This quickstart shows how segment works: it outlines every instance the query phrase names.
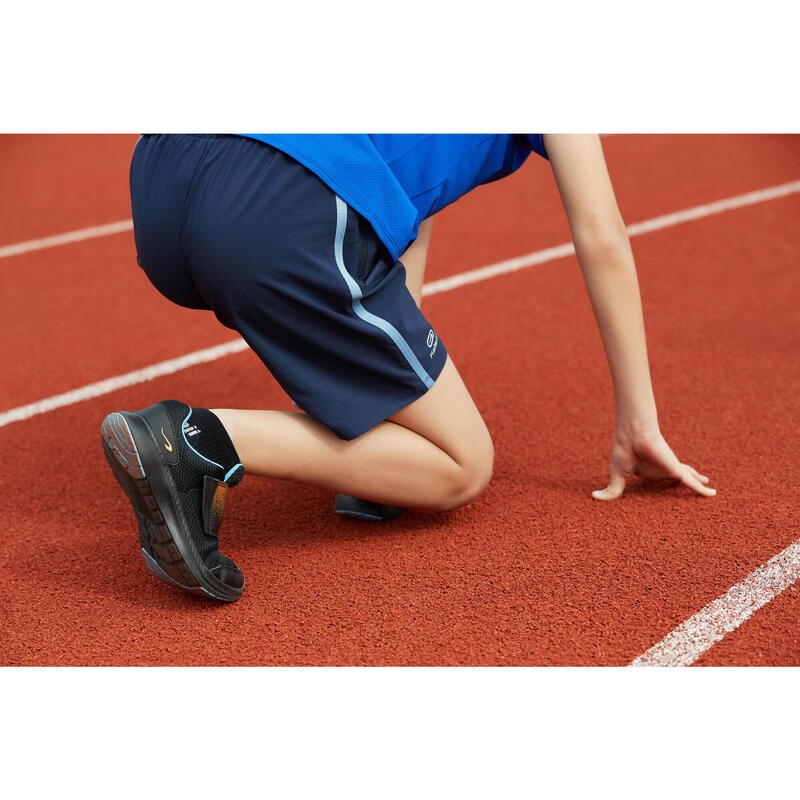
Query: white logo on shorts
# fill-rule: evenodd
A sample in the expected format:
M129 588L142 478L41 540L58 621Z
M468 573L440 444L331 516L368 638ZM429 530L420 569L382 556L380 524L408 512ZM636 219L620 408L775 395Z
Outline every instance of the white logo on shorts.
M427 337L427 345L430 349L429 357L432 358L436 352L438 345L438 337L431 328Z

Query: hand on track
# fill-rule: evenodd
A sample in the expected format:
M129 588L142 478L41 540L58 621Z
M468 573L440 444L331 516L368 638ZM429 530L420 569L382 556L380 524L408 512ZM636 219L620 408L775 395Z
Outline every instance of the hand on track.
M691 466L680 462L659 431L643 434L638 434L634 439L628 440L615 436L610 467L610 478L608 486L604 489L592 492L592 497L598 500L613 500L619 498L624 492L627 478L635 475L646 481L661 480L676 480L701 495L712 498L717 491L708 487L709 478L701 474Z

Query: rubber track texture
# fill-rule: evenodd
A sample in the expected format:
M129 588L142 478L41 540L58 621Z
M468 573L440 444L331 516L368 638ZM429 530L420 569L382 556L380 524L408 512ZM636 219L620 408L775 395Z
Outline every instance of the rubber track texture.
M385 665L625 665L797 538L800 473L796 439L785 423L800 417L800 375L796 369L800 251L800 196L735 211L633 239L643 295L649 347L662 427L679 456L711 476L720 494L709 503L677 488L633 486L619 502L599 505L588 493L606 481L614 417L611 389L601 345L574 257L424 299L496 442L496 472L486 492L468 508L442 515L407 514L389 525L360 525L332 513L332 493L285 482L248 480L225 508L226 546L255 583L234 606L202 601L186 591L163 591L131 563L130 515L95 439L104 416L118 408L144 408L158 396L184 396L205 407L292 408L285 395L254 354L246 351L0 428L0 479L4 533L0 541L0 662L4 665ZM0 381L4 410L221 342L229 336L212 315L171 305L151 287L135 264L133 236L126 233L8 258L0 269L0 296L6 301L3 328L10 348ZM612 136L602 141L624 217L628 223L800 178L799 136L673 136ZM5 180L0 205L0 243L7 244L124 218L130 213L127 174L135 137L92 136L3 136ZM438 214L429 257L428 282L569 240L569 232L548 164L530 159L516 175L481 188ZM786 591L709 651L697 664L800 665L800 586Z

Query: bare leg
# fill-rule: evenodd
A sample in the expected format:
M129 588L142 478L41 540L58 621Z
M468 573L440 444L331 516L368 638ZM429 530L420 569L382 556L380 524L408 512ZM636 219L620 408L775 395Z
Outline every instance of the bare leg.
M262 476L298 481L382 503L399 505L422 510L443 510L460 506L472 500L487 484L491 475L493 451L489 433L455 367L449 359L436 383L425 395L384 422L352 441L341 440L326 427L304 413L272 411L219 409L214 411L226 428L247 471Z
M401 259L406 271L406 286L419 308L421 302L426 262L432 229L433 217L422 222L419 227L418 237L410 247L402 254Z

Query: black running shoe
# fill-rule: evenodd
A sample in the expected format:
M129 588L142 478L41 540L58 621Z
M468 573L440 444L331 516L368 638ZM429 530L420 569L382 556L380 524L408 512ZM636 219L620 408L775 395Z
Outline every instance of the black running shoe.
M377 521L392 521L401 515L405 509L401 507L376 503L342 494L336 496L334 509L336 513L362 520Z
M169 584L199 595L230 602L241 597L245 580L238 567L218 551L218 536L227 489L243 480L244 470L222 425L213 413L205 409L193 409L179 401L167 400L137 412L113 412L104 419L101 433L104 452L115 477L128 496L137 515L142 552L146 565L155 576ZM234 462L227 468L201 454L189 442L188 437L201 432L192 417L196 411L195 417L218 432L206 454Z

